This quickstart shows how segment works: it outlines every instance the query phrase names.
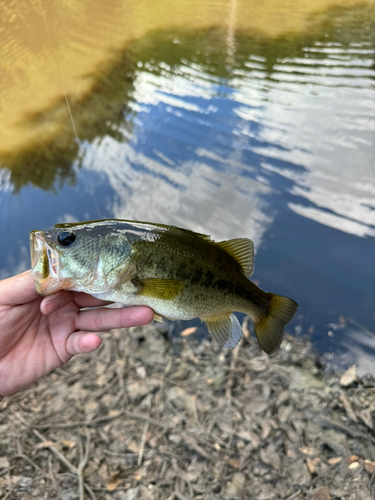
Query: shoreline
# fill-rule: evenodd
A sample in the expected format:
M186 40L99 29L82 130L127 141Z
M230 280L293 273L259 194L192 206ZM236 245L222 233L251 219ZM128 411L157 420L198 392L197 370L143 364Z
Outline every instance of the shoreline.
M262 500L336 500L371 500L375 494L375 441L372 416L375 411L375 379L371 376L357 378L354 372L325 374L319 356L312 354L310 344L304 340L286 337L279 351L270 357L261 351L255 339L250 339L251 345L244 339L239 347L229 350L208 342L199 343L187 335L168 341L162 324L105 333L103 345L96 354L78 357L28 389L4 400L0 410L0 497L23 500L59 498L66 500L80 499L79 482L85 489L85 498L129 500L247 499Z

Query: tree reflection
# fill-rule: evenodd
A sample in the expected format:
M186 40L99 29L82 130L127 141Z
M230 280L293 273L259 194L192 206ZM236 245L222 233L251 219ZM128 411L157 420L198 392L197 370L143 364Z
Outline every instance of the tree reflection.
M137 77L141 71L158 74L165 72L165 64L169 67L168 72L175 74L180 72L181 66L196 66L201 71L220 80L226 85L233 78L251 78L253 69L248 66L249 55L262 57L265 79L272 79L275 65L285 58L305 57L304 48L320 42L336 42L347 48L351 42L368 42L372 48L375 44L373 37L374 29L363 29L364 24L374 28L374 10L368 7L353 9L331 9L310 18L306 24L306 34L287 35L276 38L267 38L263 33L234 31L234 47L228 48L225 28L220 27L209 29L186 31L180 29L173 31L156 31L127 45L121 50L115 53L105 65L99 68L90 76L94 82L89 93L80 99L68 96L82 151L85 144L111 137L118 142L125 142L132 132L134 113L130 107ZM58 191L66 183L72 185L76 183L76 172L84 163L68 113L65 99L61 98L48 108L26 117L22 123L24 127L35 127L41 124L49 126L55 130L50 140L39 136L38 141L19 150L0 157L0 165L11 172L10 180L16 192L28 184L46 190ZM325 53L321 52L314 57L325 58ZM230 49L231 58L225 57ZM191 78L185 72L183 78ZM338 20L342 29L337 29Z

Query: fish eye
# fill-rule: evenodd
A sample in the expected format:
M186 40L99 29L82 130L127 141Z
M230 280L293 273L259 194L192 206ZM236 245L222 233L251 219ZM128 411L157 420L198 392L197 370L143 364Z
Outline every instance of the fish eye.
M76 239L76 235L72 232L68 231L63 231L58 235L58 239L57 237L58 242L61 246L66 247L70 246L75 240Z

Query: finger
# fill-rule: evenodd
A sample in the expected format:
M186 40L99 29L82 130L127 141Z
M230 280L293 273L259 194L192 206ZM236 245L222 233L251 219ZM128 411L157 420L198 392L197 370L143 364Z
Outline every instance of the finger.
M78 306L82 308L91 307L97 307L112 304L110 303L114 303L110 301L105 301L91 296L91 295L84 293L77 293L77 296L75 297L75 301Z
M76 326L77 330L86 330L98 332L106 331L115 328L129 327L149 324L153 318L153 310L144 306L112 309L104 308L80 312L77 317L76 322Z
M111 302L97 299L85 293L70 291L62 290L45 298L42 302L40 308L42 313L46 315L50 314L64 307L68 304L74 300L77 305L82 308L89 307L96 307L111 304Z
M99 336L94 333L87 333L82 331L71 333L66 342L66 349L69 354L73 356L74 355L88 353L95 351L101 344L102 340Z
M35 288L34 281L31 275L31 271L30 270L23 273L4 280L0 281L0 303L4 305L17 305L29 302L38 297L38 295Z
M60 309L64 307L75 299L78 293L78 292L65 291L61 290L43 299L40 305L40 309L43 314L47 315Z

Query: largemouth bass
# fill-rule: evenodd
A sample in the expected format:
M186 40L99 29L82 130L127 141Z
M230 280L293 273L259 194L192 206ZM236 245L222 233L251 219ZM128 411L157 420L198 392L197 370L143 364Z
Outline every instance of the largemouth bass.
M121 220L101 220L78 223L57 224L47 231L31 231L30 236L32 271L38 293L45 296L62 289L85 292L100 299L131 305L146 305L153 309L157 320L164 318L171 320L201 318L216 341L226 347L234 347L242 337L241 326L233 311L245 313L252 319L259 344L265 352L272 353L281 343L285 325L292 319L299 305L290 298L263 291L249 280L254 268L254 246L251 240L242 238L219 242L212 241L209 236L176 227L159 224Z

